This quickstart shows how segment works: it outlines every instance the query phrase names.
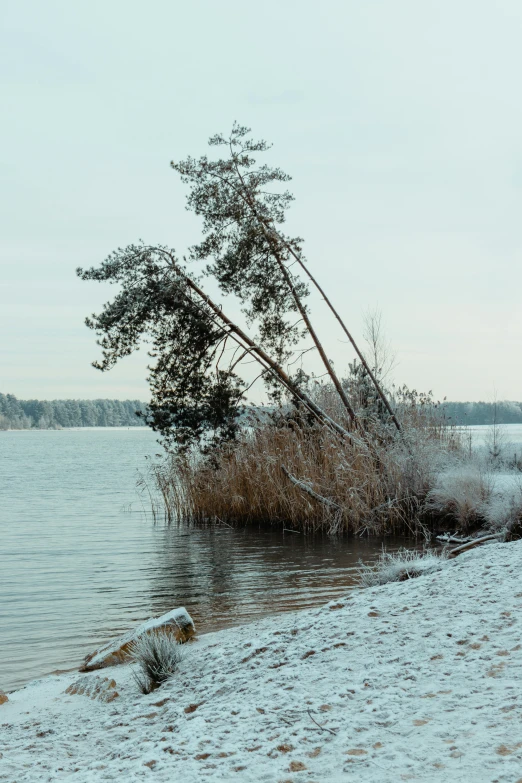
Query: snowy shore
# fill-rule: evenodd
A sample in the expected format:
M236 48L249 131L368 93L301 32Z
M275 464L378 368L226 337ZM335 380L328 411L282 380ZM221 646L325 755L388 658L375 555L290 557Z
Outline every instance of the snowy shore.
M87 675L68 673L39 680L14 693L0 708L0 782L75 780L80 782L152 780L285 782L316 781L480 781L513 783L522 781L522 661L520 611L522 607L522 542L485 546L445 562L441 570L409 581L356 591L322 608L281 615L205 636L184 646L184 659L175 678L147 697L139 694L129 666L114 667ZM82 676L101 684L105 676L115 679L118 696L109 702L64 692Z

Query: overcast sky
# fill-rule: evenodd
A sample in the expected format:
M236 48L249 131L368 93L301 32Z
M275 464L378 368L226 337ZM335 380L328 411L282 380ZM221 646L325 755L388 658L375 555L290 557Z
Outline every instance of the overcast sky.
M180 253L197 238L198 221L184 210L185 190L168 161L205 153L207 137L238 120L275 144L270 158L293 176L291 188L297 197L287 229L304 237L308 261L357 337L361 334L363 312L378 306L398 356L395 380L452 399L522 399L522 261L521 212L522 180L522 45L522 3L518 0L265 0L119 1L2 0L0 7L1 140L0 151L0 390L25 398L85 397L148 398L144 358L131 359L105 375L89 366L99 352L83 319L111 296L110 288L76 279L75 267L97 265L112 249L141 238L174 246ZM339 369L354 357L321 311L316 317Z

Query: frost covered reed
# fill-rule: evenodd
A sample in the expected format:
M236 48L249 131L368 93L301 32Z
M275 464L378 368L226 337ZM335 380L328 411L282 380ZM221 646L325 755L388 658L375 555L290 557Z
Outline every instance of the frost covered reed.
M142 693L147 694L156 689L174 674L182 658L178 642L168 632L159 630L153 633L145 634L139 637L133 644L131 648L131 656L138 665L139 669L134 675L137 683Z
M358 574L359 583L363 587L372 587L386 584L392 582L398 582L417 577L440 569L446 561L446 556L427 549L422 552L402 548L395 552L391 553L383 551L376 562L371 565L360 563Z

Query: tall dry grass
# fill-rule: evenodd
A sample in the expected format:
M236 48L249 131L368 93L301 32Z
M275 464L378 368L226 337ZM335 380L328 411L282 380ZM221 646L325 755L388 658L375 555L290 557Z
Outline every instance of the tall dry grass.
M402 433L397 433L369 413L365 418L366 438L357 437L352 445L328 429L301 416L275 415L245 427L236 442L223 446L206 459L198 455L172 459L172 463L156 468L156 479L169 518L200 522L218 522L234 525L253 523L267 525L280 524L297 530L381 534L393 532L414 534L425 533L424 506L426 497L433 486L440 461L446 454L459 448L458 434L443 424L430 406L421 404L418 399L401 399ZM340 417L336 398L328 387L317 390L318 403L332 415ZM329 502L324 503L307 492L306 487ZM299 487L294 484L288 474L300 482Z

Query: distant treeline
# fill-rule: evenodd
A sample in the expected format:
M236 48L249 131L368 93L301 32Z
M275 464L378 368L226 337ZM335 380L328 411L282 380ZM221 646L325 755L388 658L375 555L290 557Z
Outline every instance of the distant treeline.
M441 408L447 420L452 424L462 425L503 424L515 424L522 423L522 403L510 401L499 401L497 402L444 402Z
M0 430L37 428L44 429L55 429L63 427L115 427L143 426L145 422L137 416L136 411L145 412L146 404L136 400L128 400L124 401L103 399L91 400L55 400L51 401L21 400L10 394L5 395L0 393Z
M19 400L12 394L0 394L0 430L13 429L76 427L86 427L143 426L144 420L137 416L137 411L145 412L147 404L136 400L111 400L107 399L87 400L56 400L50 401L28 400ZM522 422L522 403L509 401L493 402L444 402L439 409L449 424L464 425L513 424Z

